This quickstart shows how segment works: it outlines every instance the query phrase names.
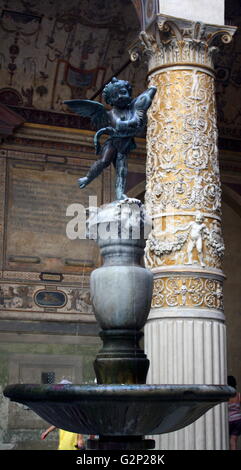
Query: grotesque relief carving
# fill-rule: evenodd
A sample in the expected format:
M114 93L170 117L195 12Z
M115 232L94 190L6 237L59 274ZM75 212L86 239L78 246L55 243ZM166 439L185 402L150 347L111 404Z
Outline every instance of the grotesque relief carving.
M162 212L166 212L174 209L187 210L193 209L193 208L207 212L214 213L214 212L221 213L221 188L217 178L207 171L201 173L199 170L192 172L189 170L177 170L176 172L177 176L175 180L169 181L162 179L161 172L158 173L159 177L158 179L155 175L152 180L153 186L153 191L148 194L146 198L153 210L153 215Z
M223 259L224 253L225 248L222 235L220 223L216 221L214 221L211 225L210 229L209 230L208 235L206 238L206 245L208 249L207 260L211 263L213 262L214 265L218 266L221 260Z
M221 194L219 178L219 171L217 157L217 135L216 116L214 98L213 80L211 76L201 72L182 70L162 73L151 78L151 82L162 91L158 93L152 108L149 112L148 141L147 184L146 202L149 212L154 214L163 211L167 211L174 208L183 209L193 209L213 212L221 210Z
M195 66L193 69L167 69L155 74L151 75L150 84L157 87L156 97L152 107L148 112L149 122L147 133L147 146L148 150L146 204L147 211L154 219L154 226L146 245L145 256L147 265L151 268L176 265L208 267L220 269L224 248L222 239L220 222L221 210L221 192L218 161L217 130L213 75L209 72L205 72Z
M166 257L162 259L163 255L171 255L171 259L174 260L177 258L176 253L179 252L187 240L188 234L181 234L176 237L172 239L167 232L159 232L158 239L154 229L147 241L145 251L145 257L146 263L148 267L153 267L164 264Z
M222 283L217 280L201 278L202 277L189 277L173 276L166 278L159 278L154 281L154 286L152 306L153 308L168 307L198 307L223 310L223 298Z

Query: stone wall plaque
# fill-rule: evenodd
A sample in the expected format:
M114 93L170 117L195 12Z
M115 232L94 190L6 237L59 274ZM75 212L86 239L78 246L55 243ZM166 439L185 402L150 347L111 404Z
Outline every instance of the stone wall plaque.
M97 250L94 242L86 239L80 239L70 240L66 234L66 225L72 218L66 216L66 210L69 205L76 203L88 208L89 204L89 196L97 196L98 204L101 204L101 179L94 181L85 191L80 191L77 182L77 176L68 172L68 166L61 164L57 165L53 168L47 164L34 168L29 162L19 167L18 162L9 162L7 227L6 269L21 270L64 273L62 272L79 272L86 269L86 259L93 260L94 266L97 255ZM78 260L78 263L66 264L65 259ZM77 172L82 176L85 170L81 169ZM38 264L31 262L35 258L39 260Z

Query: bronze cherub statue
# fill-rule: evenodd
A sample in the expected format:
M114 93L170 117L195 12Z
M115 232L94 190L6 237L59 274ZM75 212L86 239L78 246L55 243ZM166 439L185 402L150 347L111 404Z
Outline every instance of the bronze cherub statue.
M83 188L99 175L112 162L116 171L116 182L115 187L117 200L125 199L127 197L124 193L127 174L127 159L128 155L136 146L134 141L134 137L141 134L146 124L146 117L147 111L151 104L157 89L153 86L148 89L134 99L131 98L132 87L128 81L120 80L114 77L103 89L103 96L107 104L112 106L112 110L107 110L104 105L98 102L89 100L68 100L63 102L73 111L82 116L91 118L91 122L98 130L94 136L94 140L96 152L100 157L91 167L86 176L78 180L80 188ZM100 146L99 139L102 134L108 134L110 137Z

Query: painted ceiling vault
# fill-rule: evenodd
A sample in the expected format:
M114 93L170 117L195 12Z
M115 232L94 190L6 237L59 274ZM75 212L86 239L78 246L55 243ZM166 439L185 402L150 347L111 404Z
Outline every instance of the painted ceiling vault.
M0 26L0 58L1 78L0 101L10 105L32 107L57 111L65 111L66 107L62 104L63 100L77 97L90 98L109 79L129 61L128 47L136 35L138 28L138 20L134 8L129 0L111 0L68 0L40 0L13 0L9 1L1 1ZM142 82L139 75L141 67L134 64L123 71L122 77L130 80L137 89ZM141 73L145 78L145 71Z

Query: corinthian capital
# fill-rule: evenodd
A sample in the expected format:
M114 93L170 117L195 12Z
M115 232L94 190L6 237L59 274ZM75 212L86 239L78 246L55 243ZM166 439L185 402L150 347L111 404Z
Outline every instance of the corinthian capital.
M157 15L156 19L146 31L142 31L139 36L139 40L134 44L130 50L132 60L136 60L141 52L147 54L149 59L149 70L169 65L198 65L213 68L213 54L217 49L220 42L227 43L231 41L236 28L232 26L220 26L214 25L161 15Z

